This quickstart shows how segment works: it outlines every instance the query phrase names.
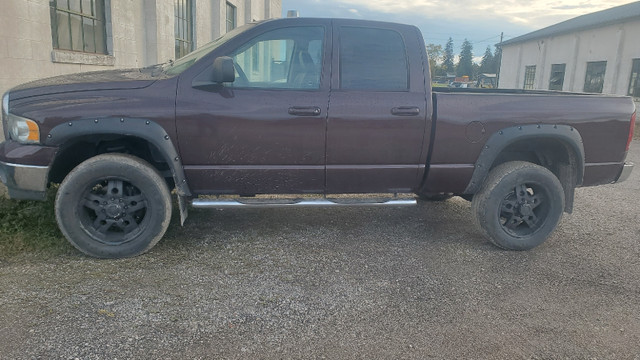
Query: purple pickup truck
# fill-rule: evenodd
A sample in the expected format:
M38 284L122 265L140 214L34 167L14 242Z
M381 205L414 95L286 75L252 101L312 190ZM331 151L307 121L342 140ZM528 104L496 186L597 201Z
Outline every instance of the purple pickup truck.
M42 199L49 183L60 183L55 203L56 218L63 234L79 250L91 256L106 258L134 256L149 250L161 239L169 224L173 207L171 192L174 188L183 223L189 207L404 205L416 203L416 198L396 194L415 194L418 200L441 200L456 195L472 201L472 215L480 233L503 249L526 250L541 244L552 233L563 213L572 211L575 188L624 181L634 165L625 161L635 122L635 107L630 97L498 89L432 89L425 43L416 26L359 20L298 18L263 21L238 28L176 61L141 69L107 71L57 77L17 86L2 97L2 117L5 141L0 144L0 177L13 199ZM271 199L263 194L281 194ZM386 195L382 200L369 194Z

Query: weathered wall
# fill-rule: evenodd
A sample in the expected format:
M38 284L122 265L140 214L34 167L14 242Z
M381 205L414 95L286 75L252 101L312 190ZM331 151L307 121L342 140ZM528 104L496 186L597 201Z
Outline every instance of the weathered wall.
M55 51L52 46L49 0L9 0L0 2L0 22L2 28L0 38L0 95L15 85L42 78L71 73L119 68L140 67L165 62L174 58L174 2L165 0L106 0L107 16L108 55L102 55L65 51ZM196 48L226 33L226 0L194 0L195 14L194 35ZM237 7L237 26L255 20L280 17L281 12L281 0L228 0Z
M603 93L627 95L633 58L640 58L640 43L636 37L640 32L640 20L629 22L552 37L505 46L503 50L502 62L500 70L500 88L523 88L525 67L529 65L536 65L536 73L534 85L534 89L548 89L551 73L551 64L566 64L563 90L581 92L584 88L587 62L596 61L607 61Z

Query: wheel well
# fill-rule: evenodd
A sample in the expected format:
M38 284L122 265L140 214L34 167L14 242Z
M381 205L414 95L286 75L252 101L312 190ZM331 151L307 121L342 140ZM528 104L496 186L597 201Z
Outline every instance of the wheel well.
M535 138L516 142L505 147L498 155L491 166L492 169L503 163L511 161L527 161L544 167L551 171L560 181L564 189L565 195L565 211L571 213L573 205L573 196L575 187L580 183L579 174L579 165L578 156L570 145L563 141L551 138Z
M553 172L553 165L559 163L570 163L570 150L563 142L553 139L528 139L511 144L504 148L498 155L491 166L493 168L503 163L510 161L525 161L534 163L547 168Z
M60 183L69 172L82 162L94 156L106 153L121 153L130 154L140 158L150 163L165 179L170 189L174 186L171 170L166 160L157 148L151 143L143 139L132 136L110 135L91 135L93 136L84 137L71 140L60 146L60 148L49 173L49 182Z

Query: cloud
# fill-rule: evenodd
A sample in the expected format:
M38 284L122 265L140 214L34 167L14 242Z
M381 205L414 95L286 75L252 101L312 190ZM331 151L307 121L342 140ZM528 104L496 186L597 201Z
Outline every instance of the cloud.
M573 5L562 5L560 6L553 6L552 9L555 10L567 10L582 9L591 8L594 6Z
M454 53L459 53L461 45L466 38L473 44L475 55L483 54L487 46L492 47L500 41L502 33L505 40L581 15L621 5L632 1L626 0L427 0L281 0L285 17L287 10L298 9L303 17L360 18L403 23L415 25L421 30L426 43L438 44L444 47L450 37L454 43Z
M429 19L445 18L469 21L489 20L504 21L533 28L541 28L577 16L633 2L629 0L567 0L563 1L551 0L457 0L335 0L333 1L354 10L365 10L393 14L408 14L419 15Z

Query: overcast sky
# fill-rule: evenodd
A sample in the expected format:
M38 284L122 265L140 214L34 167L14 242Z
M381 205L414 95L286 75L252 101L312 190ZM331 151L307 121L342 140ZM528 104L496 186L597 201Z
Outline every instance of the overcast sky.
M504 32L505 40L584 14L590 13L633 2L629 0L567 0L563 1L541 0L282 0L283 17L290 10L298 10L301 17L325 17L358 18L399 22L417 25L422 31L426 42L444 45L449 37L453 37L456 54L465 37L474 44L474 56L481 56L488 45L492 46L500 41L500 33Z

